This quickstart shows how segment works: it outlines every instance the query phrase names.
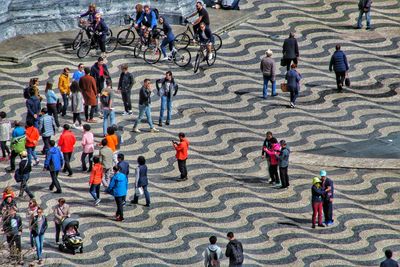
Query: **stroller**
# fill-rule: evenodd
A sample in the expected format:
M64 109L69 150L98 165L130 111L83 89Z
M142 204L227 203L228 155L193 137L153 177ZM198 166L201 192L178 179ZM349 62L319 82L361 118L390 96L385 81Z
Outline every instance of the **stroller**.
M75 254L78 249L80 253L83 253L83 239L80 235L78 231L79 225L79 221L76 220L71 218L66 218L62 223L62 229L63 233L62 242L59 246L59 250L63 252L66 251L70 251L74 256Z

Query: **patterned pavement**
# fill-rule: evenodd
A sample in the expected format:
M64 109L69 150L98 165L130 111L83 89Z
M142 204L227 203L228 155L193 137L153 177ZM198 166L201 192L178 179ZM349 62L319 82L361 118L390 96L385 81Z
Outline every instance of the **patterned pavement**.
M181 88L175 100L172 125L160 128L160 133L148 133L146 124L141 124L143 132L139 134L130 133L137 111L132 118L117 116L118 125L124 126L125 145L121 149L131 163L132 169L138 154L147 157L150 173L151 208L128 205L125 209L125 222L119 224L111 219L116 206L111 196L104 196L100 206L93 207L87 184L88 176L79 172L81 147L77 148L72 165L75 170L73 177L60 176L63 194L81 224L81 231L85 237L85 252L74 256L58 252L53 238L54 228L52 223L46 235L45 244L46 266L202 266L202 255L210 235L218 235L218 245L225 249L227 231L233 231L245 247L245 266L376 266L382 259L384 249L391 248L397 258L400 252L399 193L399 170L326 168L336 187L335 212L335 226L322 229L311 229L310 180L321 168L314 164L291 164L289 171L292 187L284 192L268 185L265 162L259 157L265 130L272 130L277 138L287 140L295 156L303 151L352 142L399 133L400 118L399 97L400 76L398 62L400 18L397 1L389 0L375 1L372 13L373 31L354 30L357 13L356 1L311 0L259 1L248 0L241 8L255 14L252 18L222 35L224 44L213 67L202 66L196 75L191 68L182 69L170 64L146 65L142 59L134 59L131 48L120 48L107 58L115 85L119 75L118 66L126 62L136 77L132 102L137 104L139 84L144 78L157 79L168 69L172 70ZM30 77L39 77L43 86L47 80L57 80L60 72L66 65L74 69L79 61L71 50L58 49L42 53L23 64L0 63L1 109L7 112L12 120L24 118L25 108L21 100L22 90ZM259 61L267 48L271 48L278 63L281 55L281 44L290 31L295 31L299 42L300 54L299 70L304 78L296 110L287 108L289 95L279 91L278 97L261 100L261 78L259 72ZM336 93L334 75L328 72L329 59L336 43L341 43L349 58L352 86L341 93ZM189 181L177 183L178 172L170 142L181 131L185 132L191 142L190 157L188 161ZM44 210L49 214L58 196L48 192L50 177L40 169L34 169L30 184ZM12 176L1 171L0 188L14 184ZM153 99L153 120L158 121L159 101L156 95ZM25 227L23 238L24 249L28 249L29 238ZM97 140L101 138L101 124L94 126ZM278 86L284 76L284 68L279 68ZM93 65L95 57L83 59L84 64ZM28 204L25 198L19 201L22 209ZM27 262L32 261L34 255L27 253ZM72 118L67 116L61 123L71 122ZM224 260L221 265L227 266L228 262ZM116 101L121 106L119 96Z

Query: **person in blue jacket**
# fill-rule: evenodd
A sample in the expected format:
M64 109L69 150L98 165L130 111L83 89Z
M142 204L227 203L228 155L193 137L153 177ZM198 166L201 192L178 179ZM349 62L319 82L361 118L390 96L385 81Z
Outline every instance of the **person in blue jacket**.
M136 29L138 29L140 24L141 25L147 28L152 31L153 36L154 36L158 33L156 33L157 21L157 15L155 11L151 9L149 5L145 5L144 7L144 11L134 25Z
M96 9L96 5L94 3L90 3L92 4L89 4L88 9L86 12L80 15L80 18L88 16L88 20L89 22L93 22L95 21L95 17L97 13L98 13Z
M41 107L40 101L38 97L36 96L34 91L32 90L28 93L30 93L30 98L26 100L27 113L26 117L26 121L30 120L31 121L33 122L34 127L38 129L39 127L39 118Z
M117 156L117 161L118 161L117 165L120 169L120 172L126 175L127 180L128 180L129 170L130 167L128 162L124 160L124 154L120 153ZM123 205L127 204L126 203L126 196L124 196L123 201Z
M327 172L324 170L320 170L320 175L322 183L322 188L323 188L325 192L323 200L323 208L325 220L325 224L326 226L330 226L334 224L333 215L333 208L334 190L334 186L333 181L329 178L327 176Z
M201 22L200 25L199 31L198 31L200 43L205 45L207 46L208 54L208 60L212 60L213 56L212 52L212 48L214 45L215 41L211 31L209 27L203 22Z
M146 205L144 206L149 207L150 205L150 197L149 193L147 189L148 183L147 170L146 161L144 157L143 156L139 156L137 160L138 164L138 166L136 169L136 174L135 189L139 188L142 188L146 201ZM133 204L138 204L138 200L139 196L135 190L135 194L133 200L130 202Z
M122 221L124 220L123 211L123 201L126 197L128 188L128 183L126 175L121 172L119 167L118 166L114 166L113 168L114 174L111 179L111 180L107 189L107 192L114 196L117 205L116 220L117 221Z
M59 172L63 166L64 164L64 160L63 155L58 147L55 147L55 142L54 140L50 140L50 148L47 152L46 157L44 164L44 170L48 170L50 173L52 181L51 185L49 186L49 190L52 191L56 186L56 190L57 189L55 193L62 193L62 191L58 180L58 176Z
M162 61L168 60L169 59L166 53L166 47L168 44L171 55L174 53L174 43L175 37L174 35L171 27L164 17L160 17L159 20L159 22L162 26L163 31L165 35L160 47L163 55Z
M341 50L341 46L339 44L337 45L336 46L336 50L333 54L330 61L329 70L332 71L332 68L335 72L337 85L337 88L340 92L343 88L344 81L345 79L346 73L349 69L349 67L345 53Z
M291 66L291 70L289 70L286 74L287 86L290 93L290 106L291 108L295 108L295 103L300 91L300 81L302 78L301 74L296 70L297 66L294 62Z

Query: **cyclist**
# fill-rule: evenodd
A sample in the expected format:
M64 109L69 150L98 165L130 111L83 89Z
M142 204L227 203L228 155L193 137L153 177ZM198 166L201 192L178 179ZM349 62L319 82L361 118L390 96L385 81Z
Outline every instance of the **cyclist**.
M136 22L135 27L137 30L139 27L139 25L142 25L142 29L144 32L146 28L152 31L153 38L157 36L157 30L156 32L157 22L157 15L155 11L150 9L150 7L149 5L145 5L144 7L144 11Z
M96 5L94 3L90 3L92 4L89 4L87 12L84 13L79 16L81 18L88 16L88 20L89 24L91 24L95 21L95 17L98 12L96 9ZM85 30L88 37L90 40L91 35L91 31L90 27L87 27Z
M202 45L206 45L207 46L208 56L208 60L211 60L213 57L213 55L211 51L214 44L214 37L212 34L211 30L208 28L204 22L200 23L200 29L198 33L199 33L200 44Z
M198 18L192 23L195 37L198 35L199 27L200 27L200 23L204 23L208 28L210 26L210 22L209 15L207 11L204 7L204 5L202 1L197 1L196 3L196 7L197 11L190 15L191 16L186 17L186 20L198 14Z
M160 47L163 55L163 57L162 61L168 60L169 58L167 57L166 50L166 46L169 45L169 49L171 52L171 56L173 52L174 54L175 49L174 48L174 41L175 37L172 31L172 29L171 27L164 17L161 16L159 19L159 22L162 26L163 31L165 35L165 37L162 42Z
M105 24L104 19L101 18L101 14L99 13L97 13L95 17L95 21L93 24L93 30L95 35L94 36L95 40L98 44L102 53L101 57L102 56L104 59L105 55L105 49L106 37L109 30L108 26Z
M135 12L136 13L132 14L131 19L132 19L137 22L139 20L143 13L143 5L141 4L137 4L135 7ZM141 27L142 27L141 23L139 23L137 29L136 27L136 31L141 37Z

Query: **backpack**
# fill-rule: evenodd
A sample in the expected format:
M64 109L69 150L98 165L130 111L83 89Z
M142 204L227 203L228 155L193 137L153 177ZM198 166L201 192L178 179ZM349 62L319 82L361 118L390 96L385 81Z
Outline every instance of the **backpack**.
M155 14L157 21L159 18L159 12L157 8L154 8L153 11Z
M212 251L209 249L208 248L209 252L210 258L208 265L208 267L219 267L220 265L220 261L218 260L218 256L216 252L217 251Z
M244 260L244 257L243 252L239 245L239 244L234 245L236 244L231 243L232 253L233 264L234 263L236 265L242 264Z
M103 107L109 107L110 100L110 96L108 95L103 95L105 94L101 95L100 100L101 103Z

